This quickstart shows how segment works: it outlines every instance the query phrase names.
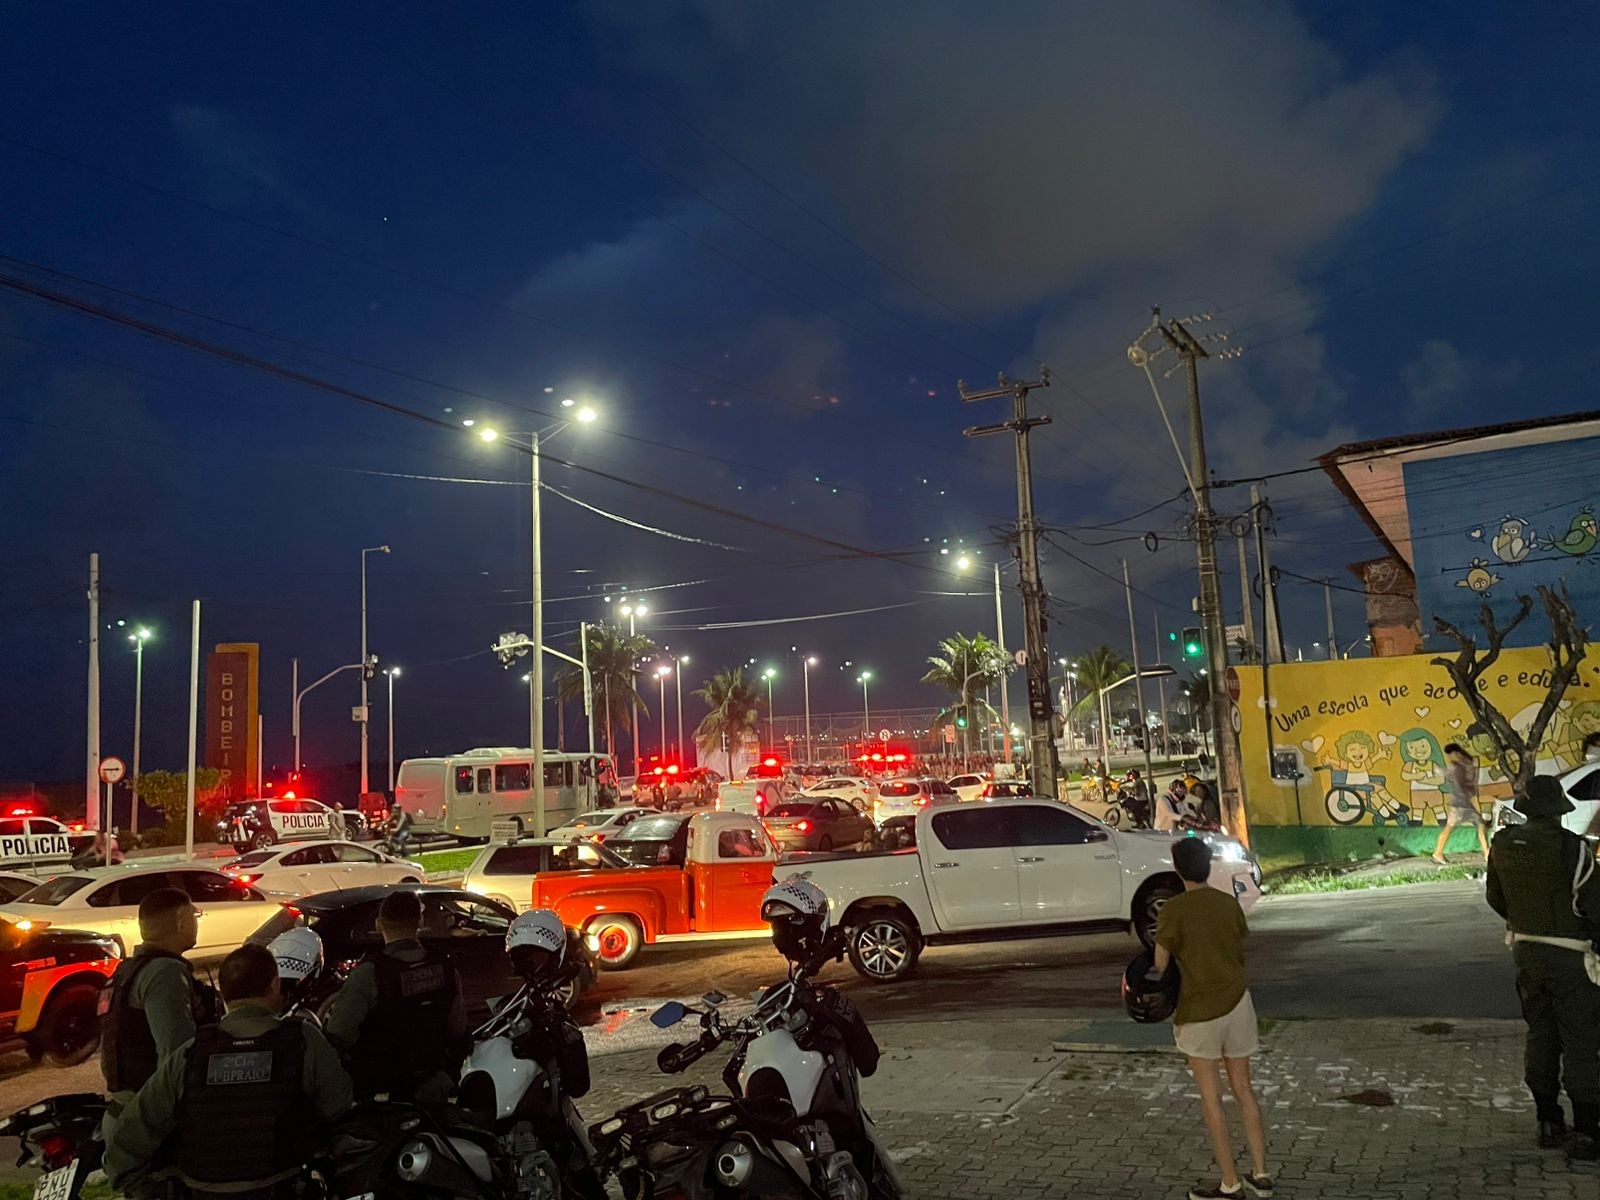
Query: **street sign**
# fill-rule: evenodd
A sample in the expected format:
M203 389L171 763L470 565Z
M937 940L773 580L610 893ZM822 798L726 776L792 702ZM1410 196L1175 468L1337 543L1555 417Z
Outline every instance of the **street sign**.
M1242 717L1240 708L1236 705L1230 705L1230 717L1233 730L1236 734L1240 733L1242 729Z
M1013 656L1016 665L1024 668L1027 664L1028 657L1026 649L1018 649Z
M1240 677L1236 669L1230 666L1227 670L1225 676L1225 684L1227 693L1232 701L1238 703L1241 693L1241 682Z
M126 773L126 766L121 758L113 757L106 757L99 763L99 778L105 783L114 784L123 779Z
M953 744L955 741L955 726L947 724L943 729L943 739L946 744Z
M368 718L368 706L352 706L351 713L353 722L358 723L365 723Z
M878 731L878 737L880 740L887 741L891 735L891 731L887 728L883 728Z

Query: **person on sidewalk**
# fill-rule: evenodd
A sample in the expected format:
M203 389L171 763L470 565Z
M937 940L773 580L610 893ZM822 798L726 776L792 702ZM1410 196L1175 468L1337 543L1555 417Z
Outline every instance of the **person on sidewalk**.
M1245 981L1243 940L1248 931L1245 916L1235 896L1207 885L1212 863L1212 849L1198 838L1184 837L1173 844L1173 862L1186 890L1163 906L1156 925L1155 973L1164 973L1172 959L1178 960L1182 981L1174 1021L1176 1046L1186 1055L1201 1098L1204 1119L1221 1173L1220 1185L1198 1185L1189 1191L1190 1200L1213 1200L1250 1194L1263 1200L1273 1195L1273 1180L1267 1168L1264 1124L1250 1076L1250 1056L1259 1049L1256 1013ZM1242 1176L1238 1173L1221 1091L1224 1070L1242 1119L1253 1170Z
M1444 851L1453 830L1459 823L1470 822L1476 831L1482 853L1488 858L1489 848L1482 817L1477 804L1478 786L1478 763L1459 743L1451 742L1444 747L1446 759L1446 782L1449 798L1449 807L1431 860L1440 865L1446 865Z
M1600 871L1584 840L1561 826L1560 817L1573 809L1558 779L1536 775L1513 805L1528 821L1504 827L1495 835L1488 859L1486 901L1507 922L1523 1015L1528 1027L1525 1049L1525 1081L1535 1102L1539 1145L1545 1149L1565 1145L1570 1158L1587 1161L1600 1160L1600 981L1588 968L1600 930ZM1569 1136L1559 1096L1563 1084L1572 1106L1573 1130Z

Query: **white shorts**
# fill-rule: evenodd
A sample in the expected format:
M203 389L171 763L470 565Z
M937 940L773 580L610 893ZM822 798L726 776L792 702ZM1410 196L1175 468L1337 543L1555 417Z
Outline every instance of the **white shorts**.
M1210 1020L1174 1025L1176 1047L1188 1057L1201 1059L1244 1058L1256 1053L1259 1048L1257 1018L1248 989L1236 1006L1224 1016Z

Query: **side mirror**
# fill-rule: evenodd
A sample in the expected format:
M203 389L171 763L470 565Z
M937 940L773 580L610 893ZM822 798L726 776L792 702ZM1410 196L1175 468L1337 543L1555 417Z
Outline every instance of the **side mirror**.
M1103 842L1109 840L1109 831L1102 829L1090 829L1086 840L1090 842Z
M709 1008L715 1008L726 1002L726 997L721 993L716 991L712 991L702 996L702 1000Z
M687 1014L688 1010L682 1003L675 1001L669 1001L653 1012L650 1018L652 1024L660 1028L669 1028L682 1021Z

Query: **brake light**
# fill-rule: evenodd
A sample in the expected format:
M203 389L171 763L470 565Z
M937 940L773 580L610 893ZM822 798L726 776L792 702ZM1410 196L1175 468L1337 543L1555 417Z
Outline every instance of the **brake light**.
M603 842L606 838L606 834L602 832L598 832L591 835L591 840L597 843Z
M51 1132L42 1135L39 1140L40 1151L48 1166L53 1169L66 1165L72 1158L73 1143L69 1137L59 1132Z
M778 759L771 757L763 759L762 766L770 768L778 766Z
M284 902L281 906L287 914L293 918L297 919L302 916L302 911L294 904L290 902Z
M283 799L296 799L296 793L292 790L287 790L281 794Z
M241 887L247 887L262 878L263 872L246 873L242 872L233 874L234 882Z
M675 764L667 766L666 773L670 775L675 775L679 773L679 769L678 765Z
M930 798L924 795L920 795L915 798L914 803L915 806L920 807L925 806Z

